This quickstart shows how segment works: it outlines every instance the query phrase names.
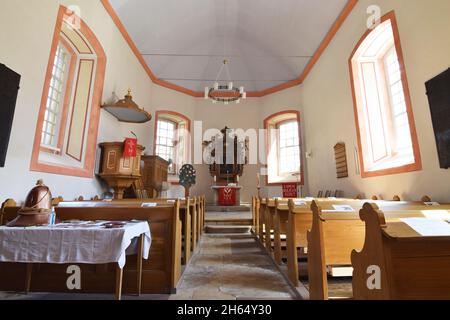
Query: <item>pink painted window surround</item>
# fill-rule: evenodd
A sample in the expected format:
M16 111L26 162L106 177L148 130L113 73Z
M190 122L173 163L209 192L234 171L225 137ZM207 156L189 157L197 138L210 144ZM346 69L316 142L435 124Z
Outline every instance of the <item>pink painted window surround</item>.
M267 160L266 185L280 185L284 183L295 183L304 184L303 173L302 152L300 134L300 112L293 110L288 110L271 115L265 119L264 124L266 131L266 154Z
M154 139L154 154L170 162L169 169L169 173L174 177L171 177L172 181L177 181L177 173L181 166L189 162L190 138L190 119L184 115L173 111L161 110L156 112Z
M96 150L98 125L106 62L106 56L97 38L81 18L76 17L77 25L72 25L74 13L63 6L60 6L52 42L36 128L30 170L40 172L83 177L93 177L93 172Z
M420 150L418 145L405 68L396 19L394 12L390 12L382 18L381 22L365 33L355 48L349 60L350 73L354 102L355 116L357 127L358 146L362 178L421 170Z

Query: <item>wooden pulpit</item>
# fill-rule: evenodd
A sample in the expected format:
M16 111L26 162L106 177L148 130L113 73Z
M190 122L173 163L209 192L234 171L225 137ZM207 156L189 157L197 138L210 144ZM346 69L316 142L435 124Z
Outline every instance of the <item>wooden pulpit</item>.
M100 146L102 151L101 158L101 164L99 176L106 181L111 188L114 189L114 199L123 199L124 190L128 188L136 181L141 178L140 168L141 156L145 148L138 144L135 157L126 157L123 155L124 151L124 142L108 142L106 143L101 143Z

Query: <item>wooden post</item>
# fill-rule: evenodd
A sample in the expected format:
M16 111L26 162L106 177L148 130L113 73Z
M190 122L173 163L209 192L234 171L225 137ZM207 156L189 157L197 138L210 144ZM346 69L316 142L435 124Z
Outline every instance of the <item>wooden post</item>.
M185 214L184 221L185 219L184 240L184 261L185 265L187 265L190 259L191 253L191 218L190 203L190 199L187 198L185 203L186 205L185 210Z
M325 252L323 234L323 222L320 217L321 209L314 200L311 206L313 217L312 229L307 233L308 245L308 269L310 293L310 300L328 300L328 288L325 257Z
M33 264L29 263L27 263L26 266L26 272L25 289L25 293L27 294L30 292L31 286L32 272L33 268Z
M196 204L196 200L195 198L190 200L192 201L191 223L192 223L191 231L192 237L191 235L192 242L191 247L193 252L195 252L197 245L197 217Z
M143 261L144 239L144 235L140 235L138 242L137 255L137 293L139 297L141 295L142 285L142 277Z
M299 283L298 260L296 240L296 232L295 217L293 212L295 205L292 199L289 199L289 210L287 230L286 238L287 254L288 273L288 277L294 286L294 287L298 287Z
M122 298L122 290L123 274L123 270L117 263L116 270L116 289L115 298L120 301Z

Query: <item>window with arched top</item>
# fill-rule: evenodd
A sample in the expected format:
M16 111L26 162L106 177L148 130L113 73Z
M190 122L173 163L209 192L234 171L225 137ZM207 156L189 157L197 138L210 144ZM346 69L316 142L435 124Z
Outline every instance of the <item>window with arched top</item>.
M157 111L156 114L155 127L154 154L164 159L169 162L169 174L176 175L181 167L185 164L189 163L190 131L191 122L189 118L179 113L171 111Z
M69 9L61 6L58 14L43 91L37 124L31 164L31 170L36 171L84 177L92 177L94 164L100 108L106 62L106 57L102 47L93 33L82 19Z
M267 184L274 185L285 183L303 183L303 171L301 155L300 122L300 115L298 111L284 111L272 115L265 119L264 123L264 127L266 131L267 174Z
M349 62L353 94L361 170L362 177L369 177L421 170L421 161L405 68L395 14L391 12L384 16L379 24L367 31L361 39L351 55Z

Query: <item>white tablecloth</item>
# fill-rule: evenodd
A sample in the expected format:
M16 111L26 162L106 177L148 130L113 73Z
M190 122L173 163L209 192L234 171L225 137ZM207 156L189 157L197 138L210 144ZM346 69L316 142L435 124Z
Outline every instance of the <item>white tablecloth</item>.
M144 234L143 258L148 260L151 243L151 236L148 222L129 222L123 228L107 229L99 225L91 226L77 226L69 227L62 225L27 228L16 228L0 227L0 262L37 263L62 264L95 264L118 263L121 268L125 267L127 251L133 241Z

